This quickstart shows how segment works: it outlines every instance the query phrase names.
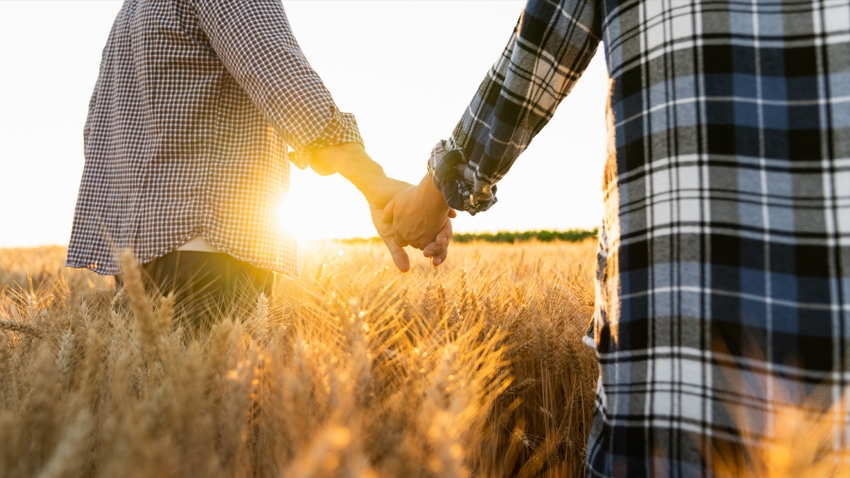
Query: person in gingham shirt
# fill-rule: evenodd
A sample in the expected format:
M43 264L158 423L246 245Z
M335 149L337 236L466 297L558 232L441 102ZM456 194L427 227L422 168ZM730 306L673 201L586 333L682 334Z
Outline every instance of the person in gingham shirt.
M129 248L161 292L195 293L228 290L241 281L269 293L272 273L298 274L295 241L277 223L277 210L289 184L289 161L327 175L338 171L360 189L372 210L375 222L400 270L409 269L408 255L392 238L381 218L381 209L394 194L410 185L386 177L381 167L367 156L353 115L341 111L296 43L280 0L125 0L107 40L84 131L85 165L78 196L66 265L122 278L118 255ZM446 206L443 235L426 252L436 265L443 260L451 229Z
M425 180L387 205L399 242L423 246L441 221L408 223L404 212L442 203L475 215L496 203L496 185L547 122L602 45L611 82L608 108L609 148L603 183L605 210L600 229L595 342L601 372L595 417L586 453L588 476L648 476L693 477L720 474L728 463L745 464L779 439L776 425L784 405L836 411L823 431L823 459L834 461L835 470L850 470L850 137L850 4L845 1L743 1L529 0L503 53L481 84L451 135L433 148ZM541 207L558 204L558 190L541 195ZM569 204L560 204L564 218L569 216Z

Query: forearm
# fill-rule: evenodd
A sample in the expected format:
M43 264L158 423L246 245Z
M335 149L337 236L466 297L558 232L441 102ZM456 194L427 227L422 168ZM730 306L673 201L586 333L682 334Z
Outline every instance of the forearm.
M354 185L364 196L370 204L382 206L392 198L385 184L393 179L387 177L381 165L374 161L366 152L363 146L358 143L345 143L338 145L314 150L312 153L311 166L322 174L329 174L338 173Z

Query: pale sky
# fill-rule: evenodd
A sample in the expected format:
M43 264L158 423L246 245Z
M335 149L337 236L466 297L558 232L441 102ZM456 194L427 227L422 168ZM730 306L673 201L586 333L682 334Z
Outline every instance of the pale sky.
M521 0L283 0L290 22L307 58L325 82L341 109L355 114L369 153L390 175L416 184L425 173L425 163L432 146L450 133L486 73L506 43L525 2ZM0 247L67 244L83 163L82 131L89 98L97 76L101 50L122 0L0 0L0 193ZM601 187L606 137L604 111L607 80L603 56L599 54L552 120L499 184L499 203L474 217L462 212L454 222L455 232L513 231L596 227L601 216ZM293 168L291 197L298 210L290 225L303 239L374 236L365 202L355 188L339 176L323 177Z

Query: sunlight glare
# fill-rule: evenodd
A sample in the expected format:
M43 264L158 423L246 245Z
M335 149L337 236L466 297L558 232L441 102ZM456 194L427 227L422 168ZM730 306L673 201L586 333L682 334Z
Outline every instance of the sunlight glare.
M305 246L311 242L346 237L353 237L350 233L350 228L345 228L344 224L345 212L340 210L340 214L333 214L325 207L298 194L291 194L282 198L278 206L277 217L278 226L295 238L301 246ZM344 209L336 205L340 209Z
M306 221L305 215L295 206L295 202L291 196L284 196L280 201L278 206L277 217L278 226L290 235L295 237L299 244L303 245L312 240L309 236L309 225Z
M367 238L376 236L367 205L362 195L348 180L337 174L329 176L321 176L310 170L303 170L292 168L287 198L281 200L277 216L278 223L285 231L297 238L299 243L304 244L309 242L332 239Z

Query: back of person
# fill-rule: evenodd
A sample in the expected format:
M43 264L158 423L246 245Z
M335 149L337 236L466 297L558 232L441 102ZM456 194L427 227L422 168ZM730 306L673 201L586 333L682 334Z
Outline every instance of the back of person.
M194 329L201 329L243 300L256 305L259 294L273 293L275 273L298 275L296 239L278 220L278 210L288 190L290 162L325 175L339 173L364 196L376 229L400 271L410 270L409 258L383 218L383 208L397 193L413 186L387 176L382 167L367 154L354 115L341 110L300 49L280 0L125 0L107 39L84 130L86 159L75 212L66 265L114 276L119 287L123 281L119 253L127 249L142 266L149 294L175 294L178 314ZM423 252L437 266L446 256L451 227L447 205L433 210L441 217Z
M850 470L850 6L846 1L743 1L529 0L509 41L448 138L438 141L427 163L432 182L423 184L421 194L395 199L394 212L410 210L434 185L450 207L476 214L496 204L496 186L569 93L602 44L610 78L608 154L603 182L605 210L601 226L594 339L601 371L594 422L586 452L589 476L702 476L747 473L727 466L749 466L776 444L786 445L792 437L781 435L783 414L790 407L808 416L838 406L819 435L815 457ZM415 223L398 220L396 226L403 238L423 235ZM556 190L548 198L541 193L546 208L558 203Z
M174 250L194 238L201 237L218 250L262 268L287 273L297 273L296 242L279 227L275 213L289 183L288 145L299 148L328 123L312 110L332 109L332 99L299 51L280 2L265 0L253 2L200 2L193 0L125 0L104 48L98 79L92 94L84 134L86 162L76 208L67 264L71 267L87 267L103 275L120 273L116 252L129 247L143 265ZM298 74L317 84L314 92L293 86ZM275 61L287 54L288 61Z
M850 453L850 237L850 8L846 2L606 2L601 7L600 28L612 84L610 107L613 137L606 170L606 207L600 271L602 298L596 336L602 379L599 415L588 450L589 473L607 476L693 476L720 471L731 462L742 466L760 455L771 442L789 439L777 425L785 405L823 409L843 403L844 411L826 432L825 448Z

